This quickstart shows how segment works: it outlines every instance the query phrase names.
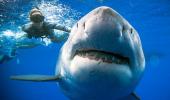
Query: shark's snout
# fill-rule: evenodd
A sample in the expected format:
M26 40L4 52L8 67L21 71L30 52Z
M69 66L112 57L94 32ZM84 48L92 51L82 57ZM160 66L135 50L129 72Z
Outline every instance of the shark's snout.
M100 14L102 16L106 16L106 15L114 17L112 16L116 16L115 12L109 7L103 6L101 8L100 6L97 10L96 8L97 12L97 14Z
M89 17L87 19L86 16L79 21L75 27L75 30L72 31L72 33L75 33L74 40L77 42L74 42L73 49L71 49L72 51L71 58L73 58L77 51L86 50L91 50L104 51L113 53L120 54L125 57L129 58L129 55L125 55L124 52L119 50L121 48L120 44L125 44L123 43L122 43L124 38L123 30L123 26L121 17L117 12L112 9L108 7L103 6L94 10L93 13L89 13L87 16ZM72 38L71 38L72 40L74 39Z
M85 24L85 32L89 35L93 35L89 37L91 37L95 36L95 38L97 34L98 38L102 38L104 39L105 37L108 38L108 35L111 39L109 40L113 40L113 38L119 38L122 36L122 30L123 28L119 20L116 16L117 16L116 12L111 9L112 8L106 7L101 7L97 9L96 8L96 12L94 16L86 21Z

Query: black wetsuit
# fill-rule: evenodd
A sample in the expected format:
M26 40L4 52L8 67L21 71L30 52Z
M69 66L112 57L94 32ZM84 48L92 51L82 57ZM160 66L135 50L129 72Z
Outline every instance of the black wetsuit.
M34 25L31 23L26 24L22 26L22 30L27 33L27 37L30 38L36 38L43 37L41 38L45 37L49 37L49 38L53 37L54 33L54 30L52 29L62 30L60 31L70 32L70 30L69 29L65 27L60 25L54 24L47 22L43 22L41 27L38 27Z

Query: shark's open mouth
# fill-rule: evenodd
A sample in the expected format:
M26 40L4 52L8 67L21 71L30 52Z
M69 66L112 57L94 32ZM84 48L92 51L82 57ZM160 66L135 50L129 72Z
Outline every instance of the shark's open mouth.
M130 62L128 57L123 57L122 55L114 53L102 51L96 50L77 50L75 55L77 55L84 58L88 58L92 60L100 61L108 63L123 64L129 65Z

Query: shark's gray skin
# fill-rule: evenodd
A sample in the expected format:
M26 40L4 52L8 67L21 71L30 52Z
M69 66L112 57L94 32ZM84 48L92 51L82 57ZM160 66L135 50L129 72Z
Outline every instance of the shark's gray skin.
M12 79L22 80L41 81L58 81L59 85L64 93L69 99L74 100L135 100L139 99L132 93L139 82L143 74L145 67L145 59L142 48L141 42L138 34L136 30L118 13L112 9L108 7L103 6L95 9L86 15L77 22L73 27L71 31L70 35L68 39L62 48L60 54L61 54L56 69L56 76L36 76L38 77L30 76L13 76Z

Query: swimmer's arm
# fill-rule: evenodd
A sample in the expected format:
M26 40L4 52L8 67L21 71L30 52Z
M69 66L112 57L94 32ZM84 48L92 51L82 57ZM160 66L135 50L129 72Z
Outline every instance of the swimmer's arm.
M56 43L65 41L68 37L69 35L69 33L57 34L54 33L50 34L49 38L50 38L52 42L56 42Z
M51 29L55 29L59 30L70 33L71 31L71 29L61 25L55 24L48 24L48 27Z
M18 37L16 41L15 46L17 49L22 49L33 48L40 45L42 44L35 42L30 42L32 41L28 42L24 41L29 38L32 38L30 37L28 32L29 28L30 25L28 24L26 24L21 27L21 28L23 32L23 34L19 37Z
M56 29L64 31L70 33L71 31L72 30L64 26L59 25L55 25L54 29Z
M29 23L21 26L22 32L23 30L26 34L23 35L23 38L26 38L24 37L28 38L32 38L31 34L30 36L31 31L30 33L30 28L31 24Z
M28 30L30 25L28 24L23 25L21 27L22 31L26 32L26 34Z

